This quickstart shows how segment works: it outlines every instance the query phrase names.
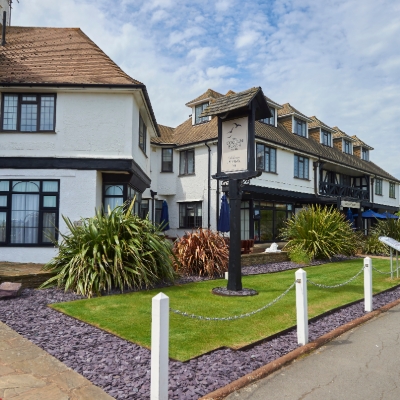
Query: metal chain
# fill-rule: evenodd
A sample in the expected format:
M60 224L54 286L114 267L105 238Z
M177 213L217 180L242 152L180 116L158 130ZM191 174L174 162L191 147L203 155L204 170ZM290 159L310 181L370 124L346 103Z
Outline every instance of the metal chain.
M392 274L392 272L391 271L387 272L384 272L379 270L374 267L372 267L372 269L379 273L384 275L388 275ZM394 269L393 272L394 274L394 271L395 273L397 269Z
M295 280L287 290L286 290L279 296L266 305L254 311L244 314L238 316L228 317L217 318L219 317L206 317L193 314L189 314L185 312L178 310L170 308L170 311L174 313L182 316L191 318L196 319L210 321L230 321L239 319L252 316L253 315L264 310L277 302L287 294L295 285L296 281Z
M364 268L364 265L359 272L354 276L345 282L340 284L334 285L327 285L316 283L312 281L309 279L306 281L313 285L321 288L325 288L327 289L340 287L345 285L349 283L355 279L363 272Z

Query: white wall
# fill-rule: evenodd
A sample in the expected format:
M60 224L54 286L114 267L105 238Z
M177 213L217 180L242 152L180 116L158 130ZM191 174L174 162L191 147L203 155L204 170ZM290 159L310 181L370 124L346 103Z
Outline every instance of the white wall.
M374 204L385 205L395 207L399 207L399 186L396 182L395 187L395 198L390 198L389 195L389 181L385 180L383 180L382 185L382 195L376 195L374 192Z
M265 172L258 178L252 179L250 184L265 187L270 187L275 189L279 189L305 193L314 193L314 182L313 159L309 157L309 180L294 178L294 154L296 153L287 150L277 149L277 153L276 157L277 163L276 174Z
M95 208L101 204L101 175L95 171L66 170L23 170L3 169L1 172L1 178L6 180L10 179L60 179L59 225L59 229L63 233L69 232L62 218L62 214L72 221L77 221L82 217L89 217L93 216L95 212ZM47 262L56 255L56 249L52 247L0 247L0 261L43 263Z
M96 92L88 92L83 90L69 91L58 90L56 101L56 120L55 133L1 133L0 138L0 156L13 157L61 157L96 158L133 158L146 174L150 177L150 135L154 134L149 119L143 107L142 115L148 127L147 142L147 152L146 156L139 147L138 133L139 129L139 104L132 93L110 92L106 93Z

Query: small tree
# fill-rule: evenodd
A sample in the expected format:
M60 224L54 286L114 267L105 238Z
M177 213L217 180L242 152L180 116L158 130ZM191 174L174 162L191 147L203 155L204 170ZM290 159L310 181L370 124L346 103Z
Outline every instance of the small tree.
M44 283L42 287L57 285L89 297L116 288L120 290L153 286L157 282L164 280L173 281L175 276L172 264L172 258L171 245L153 224L147 219L143 219L132 213L133 201L128 208L128 204L117 207L105 214L99 209L94 217L82 219L82 226L76 226L67 218L62 216L70 231L69 235L60 233L63 241L54 243L59 251L57 256L44 266L44 270L53 271L56 275Z
M301 211L287 221L285 227L281 230L280 235L282 239L288 241L285 248L289 253L289 257L292 252L294 256L301 254L303 259L329 259L333 256L338 254L349 255L355 254L359 246L359 240L350 223L345 218L343 214L333 207L322 207L319 205L314 205Z

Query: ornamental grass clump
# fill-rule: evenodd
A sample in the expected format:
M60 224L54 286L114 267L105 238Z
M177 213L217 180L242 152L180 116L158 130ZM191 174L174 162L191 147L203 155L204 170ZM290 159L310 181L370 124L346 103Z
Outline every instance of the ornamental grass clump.
M173 247L173 252L176 258L174 265L175 270L182 275L191 275L221 277L228 269L229 253L229 249L224 238L217 232L201 228L193 232L187 233L182 237L176 240Z
M280 234L282 239L288 242L284 248L289 252L289 258L292 251L296 255L301 251L308 256L309 260L318 259L330 259L335 255L354 255L360 246L358 236L354 231L349 221L345 219L345 216L336 209L332 207L322 207L319 205L314 205L301 211L286 222L286 226L281 230Z
M390 251L389 247L383 243L379 241L379 236L386 236L394 239L400 242L400 219L387 218L387 219L377 220L375 225L371 228L370 233L365 239L363 245L363 252L366 254L389 255Z
M44 270L55 272L56 275L44 283L41 287L46 287L55 285L88 297L115 289L121 290L146 287L150 287L161 281L173 281L175 276L172 263L173 258L171 250L172 246L151 222L147 219L143 219L132 213L133 201L128 208L128 204L117 207L105 214L101 210L97 210L94 217L81 220L82 226L76 226L67 218L62 216L71 233L65 234L60 233L62 239L60 243L54 242L59 254L43 267Z

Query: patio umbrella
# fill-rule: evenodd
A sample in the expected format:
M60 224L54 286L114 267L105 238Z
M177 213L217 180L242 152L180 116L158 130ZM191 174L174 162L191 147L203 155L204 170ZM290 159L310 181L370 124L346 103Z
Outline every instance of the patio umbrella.
M362 213L362 217L365 218L372 218L385 219L386 217L386 216L375 212L372 210L367 210Z
M221 232L229 232L230 230L230 210L229 205L227 201L226 195L221 196L221 205L220 212L217 229Z
M160 221L161 226L162 224L162 230L165 231L170 229L169 224L168 205L166 201L164 200L163 199L161 214Z
M385 211L382 215L386 217L384 218L391 219L398 219L399 217L386 211L386 213Z

